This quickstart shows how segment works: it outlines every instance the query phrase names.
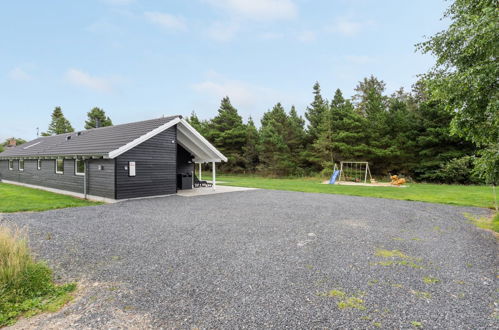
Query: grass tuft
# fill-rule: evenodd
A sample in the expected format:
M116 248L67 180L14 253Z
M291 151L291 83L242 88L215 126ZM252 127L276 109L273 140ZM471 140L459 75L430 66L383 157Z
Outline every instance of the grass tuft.
M363 299L356 297L352 296L337 302L337 307L340 309L344 309L348 308L355 309L364 310L367 308L364 306L364 302Z
M432 297L431 293L422 291L412 290L411 289L411 293L417 297L422 299L426 299L428 300L432 298Z
M358 291L356 295L349 296L343 291L337 289L333 289L328 292L324 293L320 293L319 296L336 298L338 300L336 304L339 309L348 309L346 308L364 310L366 309L364 305L364 300L360 298L366 293Z
M392 258L396 257L405 259L410 258L399 250L391 250L381 249L377 249L375 255L380 257L387 258Z
M412 321L411 324L412 326L417 327L417 328L422 327L422 323L417 321Z
M340 290L332 289L334 290L329 291L328 296L333 297L341 297L341 298L346 296L346 293Z
M431 277L423 277L423 282L427 284L432 284L440 282L441 281L437 278Z
M396 265L400 265L409 267L417 269L421 269L425 267L417 263L423 261L419 258L416 258L409 256L398 250L376 249L375 255L379 257L387 259L392 259L390 260L384 260L377 262L371 263L371 265L376 265L388 267Z
M472 223L476 226L480 228L494 231L495 233L499 233L499 213L497 213L493 216L491 217L485 216L479 217L466 212L462 214L466 218Z
M41 262L36 262L31 255L27 242L26 232L18 229L11 229L4 226L0 226L0 327L13 324L21 316L29 317L44 311L55 311L72 299L70 292L74 291L76 287L75 283L58 286L53 283L52 272L48 266Z

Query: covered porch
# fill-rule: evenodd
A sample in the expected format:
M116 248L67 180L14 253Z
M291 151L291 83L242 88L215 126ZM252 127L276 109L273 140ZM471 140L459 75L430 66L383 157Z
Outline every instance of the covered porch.
M206 180L207 178L202 178L202 169L201 171L202 164L211 163L211 178L212 187L208 188L209 190L213 191L217 189L216 180L216 163L227 161L227 158L221 153L189 124L182 118L177 125L177 143L186 150L193 156L192 163L194 164L192 176L193 186L194 187L196 166L198 169L198 180ZM195 188L196 190L200 189L203 190L202 186L201 188Z

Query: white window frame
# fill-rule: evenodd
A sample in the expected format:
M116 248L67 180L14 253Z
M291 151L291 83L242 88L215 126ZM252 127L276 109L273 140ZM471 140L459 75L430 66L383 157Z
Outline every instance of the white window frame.
M41 165L42 167L41 163L42 165L42 160L41 159L37 159L37 170L41 170Z
M8 162L9 170L11 170L11 172L14 168L14 161L13 159L9 159Z
M19 159L18 162L18 170L20 171L24 171L25 166L24 161L24 159ZM21 162L22 164L22 169L21 166Z
M58 174L64 174L64 158L59 158L55 159L55 173ZM58 161L61 160L62 160L62 165L63 169L62 171L58 171Z
M75 175L84 176L86 171L86 165L85 160L81 159L75 159ZM78 163L79 161L83 162L84 169L83 172L78 172Z

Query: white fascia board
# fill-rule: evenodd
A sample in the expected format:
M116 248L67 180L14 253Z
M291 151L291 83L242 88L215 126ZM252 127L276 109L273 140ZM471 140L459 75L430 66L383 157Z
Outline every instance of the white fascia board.
M213 152L222 160L226 162L227 162L227 158L219 151L208 141L194 128L184 119L180 119L180 124L182 124L182 126L186 128L205 145Z
M178 125L177 135L177 139L178 143L192 154L195 158L200 159L204 159L219 158L214 152L209 149L198 139L189 131L185 128Z
M177 124L181 121L178 117L166 123L147 133L134 140L119 148L109 152L108 158L113 159L119 156L129 150L146 141L160 133Z

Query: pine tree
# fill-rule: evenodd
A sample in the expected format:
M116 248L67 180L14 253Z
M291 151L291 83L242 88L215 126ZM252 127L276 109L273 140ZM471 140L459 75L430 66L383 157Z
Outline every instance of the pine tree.
M248 122L246 126L246 143L243 149L243 154L245 161L245 169L253 173L256 169L259 161L258 148L259 134L253 120L250 116Z
M305 151L306 142L305 121L301 116L299 116L294 105L293 105L290 110L288 117L287 134L286 139L294 166L293 173L295 175L304 175L307 173L306 162L307 164L306 157L307 155Z
M323 118L323 114L328 111L328 105L326 100L324 100L321 94L320 83L316 82L313 87L314 101L306 108L305 116L309 123L307 128L308 134L309 143L313 143L317 138L319 134L319 126Z
M236 108L232 106L229 97L223 97L217 116L211 120L207 133L208 138L220 151L226 155L229 160L227 164L222 164L220 167L234 171L241 171L244 167L244 159L242 152L246 142L246 128Z
M387 110L388 106L388 98L383 94L385 90L385 83L372 75L359 83L355 89L356 93L353 98L355 102L356 111L366 119L365 124L365 129L367 134L366 139L366 143L370 146L366 152L363 160L369 161L371 170L377 174L387 175L389 170L385 161L389 157L396 152L396 148L393 144L389 134L389 130L387 124L389 119Z
M382 94L384 93L386 84L382 80L378 80L375 76L371 75L369 78L365 78L359 82L355 89L356 94L353 97L357 111L363 115L367 117L373 117L381 113L386 110L387 106L387 98Z
M51 116L51 122L49 125L47 132L42 133L42 136L47 136L67 133L74 132L74 130L70 123L64 116L61 108L56 106Z
M97 107L93 107L87 114L87 119L85 122L85 129L90 129L98 127L102 127L111 126L113 125L112 120L108 117L107 117L105 112L104 110Z
M347 99L343 97L341 90L337 89L331 103L331 108L332 142L333 154L335 161L362 161L366 159L366 154L368 150L366 128L367 126L366 119L355 110L353 104Z
M393 151L383 159L384 166L388 171L399 174L410 175L415 162L417 162L415 146L415 142L418 136L415 116L417 107L414 99L411 94L404 92L402 87L388 98L388 107L385 125L386 137L389 141Z
M277 103L272 109L264 114L261 122L259 151L260 165L259 170L264 173L282 176L293 174L296 169L296 164L292 159L290 150L286 140L287 140L289 120L287 115L281 104Z
M198 117L197 115L193 110L190 116L186 118L186 121L204 136L207 136L208 127L208 122L206 121L201 121Z
M341 90L337 89L330 105L330 110L326 114L320 130L322 132L314 144L315 153L318 157L318 161L321 165L323 175L331 175L335 162L346 161L365 160L368 147L366 144L366 119L354 110L352 103L343 97Z
M417 106L415 113L415 125L414 129L415 138L414 142L416 161L411 170L415 179L419 181L438 182L444 182L444 174L441 170L445 165L455 159L460 159L474 154L476 150L475 146L471 143L466 141L461 137L452 134L451 129L451 123L453 119L453 114L445 109L445 105L431 98L429 94L430 92L423 81L419 81L413 88L413 93ZM466 181L469 183L471 178Z
M315 152L315 157L314 161L320 165L322 169L322 174L327 175L331 173L334 167L333 140L332 123L332 115L330 109L323 114L322 120L318 127L319 134L312 146Z

